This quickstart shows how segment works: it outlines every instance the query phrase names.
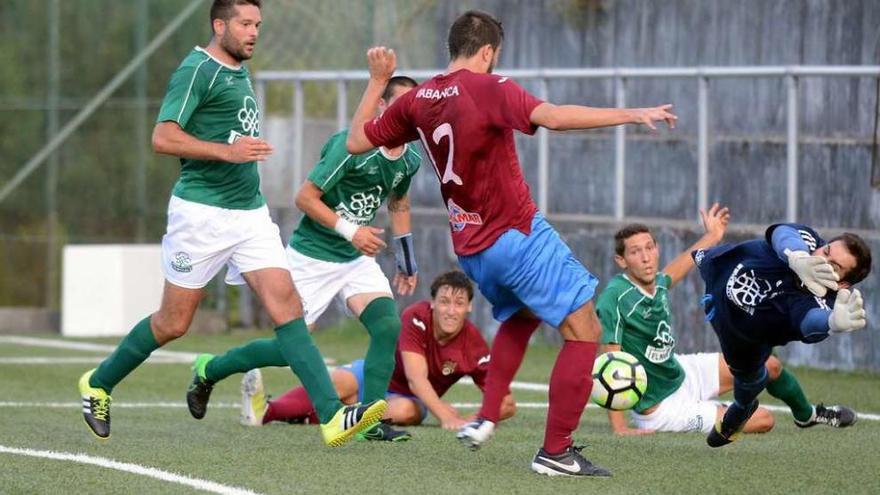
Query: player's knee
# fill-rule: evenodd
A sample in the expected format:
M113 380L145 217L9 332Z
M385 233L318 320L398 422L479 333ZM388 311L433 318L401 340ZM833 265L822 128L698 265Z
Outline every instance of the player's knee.
M154 333L156 340L161 344L174 340L182 336L187 332L189 325L189 321L183 321L166 318L157 318L155 315L151 320L151 327Z
M401 329L401 322L398 314L396 305L392 299L388 297L381 297L376 299L366 306L360 317L361 322L367 327L371 340L392 346L396 345Z
M388 415L393 424L404 426L408 426L419 425L422 420L422 412L420 407L413 400L404 399L402 400L395 400L393 404L389 404Z
M779 377L782 371L783 367L781 362L774 356L770 356L765 365L767 369L768 377L769 380L772 381Z

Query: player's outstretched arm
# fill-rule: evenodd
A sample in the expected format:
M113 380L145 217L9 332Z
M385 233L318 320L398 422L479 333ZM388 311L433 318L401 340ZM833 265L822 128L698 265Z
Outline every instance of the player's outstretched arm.
M418 267L416 262L413 238L410 222L410 203L407 195L399 196L393 192L389 197L388 205L397 269L394 279L393 284L400 295L409 295L414 292L417 282Z
M644 435L654 433L654 430L630 428L625 411L620 411L608 410L607 412L610 426L613 432L617 435L623 436ZM599 348L599 354L615 351L620 351L622 347L618 344L605 344Z
M414 352L402 351L401 355L405 373L410 389L425 405L432 414L437 417L444 429L451 430L457 430L465 424L466 420L462 419L454 408L439 397L428 379L428 366L425 356Z
M219 143L200 140L185 132L176 121L163 121L155 125L152 137L152 147L155 152L189 159L219 161L231 163L245 163L255 161L263 161L272 153L273 149L267 142L260 139L247 136L240 137L232 144Z
M349 241L363 254L369 256L374 256L387 245L379 236L383 233L382 229L369 226L360 226L341 217L320 200L324 192L310 180L306 180L298 192L294 203L305 215L327 228L334 230Z
M668 104L650 108L599 108L575 105L557 105L545 102L534 108L530 116L531 123L553 130L579 130L614 126L626 124L642 124L656 131L655 122L665 121L670 128L674 128L677 116L671 113L672 105Z
M715 202L707 211L700 209L700 214L705 231L705 233L700 239L665 266L662 271L671 278L670 286L674 286L684 278L695 265L690 253L695 250L708 248L716 245L722 240L729 223L729 208L721 206Z
M370 76L364 93L357 109L354 114L346 143L348 151L353 154L363 153L375 147L368 139L364 130L364 124L374 117L378 107L378 103L388 82L393 75L396 65L396 56L393 50L382 46L370 48L367 53Z
M809 248L795 227L790 225L776 225L770 236L771 246L782 261L786 261L808 290L819 297L824 297L828 289L837 290L839 277L826 259L820 256L813 256Z

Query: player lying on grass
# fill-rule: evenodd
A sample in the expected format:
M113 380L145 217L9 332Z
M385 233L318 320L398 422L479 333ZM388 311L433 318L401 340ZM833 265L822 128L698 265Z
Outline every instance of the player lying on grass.
M860 291L850 288L867 277L871 266L870 247L858 236L847 232L826 242L810 227L794 224L777 224L768 228L764 238L736 244L696 250L692 255L706 286L703 301L706 314L719 340L724 358L734 378L734 401L707 436L707 443L712 447L719 447L734 441L758 407L757 397L769 381L767 362L773 347L795 341L811 344L820 342L833 333L847 333L866 327L866 316Z
M405 295L414 291L417 279L407 194L411 179L418 169L421 160L414 147L405 144L392 148L381 148L359 155L349 155L345 146L347 131L342 131L331 137L322 150L321 157L297 195L296 204L304 213L301 222L291 235L287 249L290 273L302 298L306 324L311 329L335 298L341 298L370 334L370 342L363 365L362 403L384 399L394 365L394 352L400 330L400 321L389 283L374 257L385 245L380 236L382 230L371 225L381 204L387 198L399 272L394 279L398 292ZM270 339L258 339L218 356L203 354L196 359L192 384L187 393L187 401L191 414L198 419L204 416L213 385L228 376L260 367L281 365L283 359ZM379 111L414 87L417 82L407 77L398 76L390 80L379 102Z
M373 119L376 96L395 71L395 53L382 46L368 50L370 80L353 119L347 149L358 153L380 145L393 146L419 137L433 163L448 216L454 249L461 266L493 306L493 316L502 323L494 340L482 406L475 420L461 428L456 437L469 449L476 449L490 439L500 418L501 404L522 361L530 338L542 320L559 330L564 342L549 378L549 404L544 440L533 458L531 469L539 474L573 476L611 476L609 471L586 460L571 438L579 423L592 386L590 375L601 333L592 300L598 280L578 260L537 208L529 193L516 153L514 130L531 135L541 126L557 130L587 129L639 123L653 129L659 120L673 125L676 117L669 112L671 105L634 109L557 105L539 100L509 78L491 74L500 56L504 32L500 22L485 12L469 11L458 17L449 30L448 45L450 60L446 73L435 76L394 103L381 117Z
M676 354L674 333L667 291L684 278L694 266L690 251L710 247L720 242L725 232L729 217L727 209L714 204L707 213L701 211L706 234L688 249L680 254L659 272L659 249L650 230L645 225L633 224L622 228L615 236L615 261L624 271L613 278L599 296L597 309L603 328L604 351L622 350L635 356L643 365L648 375L648 389L630 415L636 427L630 429L623 411L608 411L612 431L622 435L651 433L655 431L673 432L698 431L708 433L727 408L712 400L733 389L733 377L721 353ZM806 427L821 423L841 428L853 424L857 418L851 409L840 406L826 407L820 404L814 407L807 399L796 378L773 355L765 361L769 374L768 393L788 404L797 426ZM744 427L745 432L767 432L774 426L774 418L769 410L760 407Z
M394 373L385 397L389 405L380 428L365 432L362 437L371 440L403 441L410 438L409 433L391 429L389 425L419 425L426 419L428 411L434 415L445 429L456 430L466 423L453 406L441 399L448 389L463 377L470 376L479 389L483 390L490 357L488 347L476 326L467 319L471 309L473 286L463 272L451 271L438 276L431 285L431 300L418 302L408 307L401 316L403 327L398 345ZM304 388L299 386L266 404L259 369L246 373L242 383L242 424L255 426L274 421L316 423L315 411ZM333 370L331 377L342 400L348 404L363 400L363 360ZM502 402L501 420L512 417L516 411L512 396L508 394Z
M260 190L257 163L272 153L272 147L260 137L260 112L244 61L252 58L262 20L259 0L214 0L209 11L213 35L207 48L196 47L185 58L171 77L152 136L154 152L180 157L181 173L169 200L167 230L162 242L165 283L159 309L136 324L113 352L98 367L83 374L78 382L84 420L94 435L101 439L109 439L111 394L115 386L160 347L186 333L209 281L226 265L228 284L250 284L275 326L275 338L266 340L265 346L281 366L289 366L309 390L318 407L324 441L333 447L342 444L362 429L371 427L384 414L384 400L362 406L344 406L338 399L321 356L304 321L301 301L291 280L284 248Z

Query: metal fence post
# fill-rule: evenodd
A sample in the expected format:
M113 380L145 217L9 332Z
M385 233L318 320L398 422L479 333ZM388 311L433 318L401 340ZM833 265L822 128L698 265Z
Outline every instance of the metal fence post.
M348 109L347 86L347 80L343 79L339 79L337 82L337 126L338 130L342 130L346 128L348 124Z
M615 218L619 220L624 218L625 214L625 163L626 141L626 130L624 125L620 125L615 128L615 207L614 214ZM615 106L618 108L626 108L626 80L620 76L615 79Z
M548 191L549 189L549 131L544 127L540 127L538 131L538 206L539 210L545 213L549 213ZM539 80L539 98L545 102L549 97L549 92L547 80L543 78Z
M698 207L701 209L706 209L708 205L709 159L708 152L708 91L709 81L706 76L698 78L698 141L697 145L698 149Z
M294 123L293 178L292 190L295 191L299 189L302 181L301 177L304 157L303 149L304 143L304 92L303 81L298 79L294 82L293 109Z
M787 74L786 79L787 101L787 135L786 139L787 149L787 194L786 217L787 221L792 222L797 221L798 211L798 110L798 81L796 76Z

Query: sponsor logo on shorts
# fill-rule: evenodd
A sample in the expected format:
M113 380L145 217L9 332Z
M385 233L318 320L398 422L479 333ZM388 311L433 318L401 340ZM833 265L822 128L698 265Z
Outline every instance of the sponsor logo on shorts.
M481 216L477 213L468 212L453 202L450 198L447 202L449 221L454 232L460 232L468 225L482 225L483 223Z
M457 366L457 362L450 360L448 360L443 363L441 372L443 376L447 376L453 373Z
M688 419L687 424L684 431L702 431L704 423L703 415L697 415Z
M183 252L178 252L174 254L174 258L171 262L172 269L178 272L185 273L190 273L192 270L192 262L190 257L187 253Z

